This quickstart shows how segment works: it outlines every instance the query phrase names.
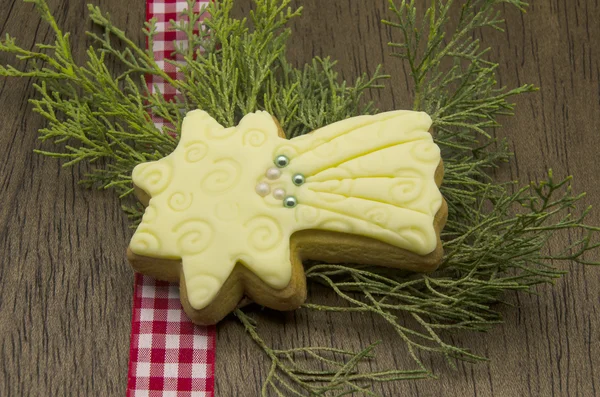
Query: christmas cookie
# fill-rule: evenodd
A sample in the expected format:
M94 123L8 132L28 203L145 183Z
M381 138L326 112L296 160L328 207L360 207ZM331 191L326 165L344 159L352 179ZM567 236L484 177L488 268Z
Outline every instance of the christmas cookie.
M439 189L443 173L440 151L429 132L432 120L423 112L397 111L348 119L288 141L277 121L265 111L246 115L237 127L225 128L205 112L198 110L186 114L177 148L162 160L137 165L132 176L137 196L146 207L145 214L129 245L128 258L135 270L159 279L180 282L182 305L193 322L213 325L234 309L244 295L264 306L279 310L294 310L304 302L307 289L301 260L314 259L330 263L345 262L378 265L426 272L434 270L443 256L439 233L446 220L447 208Z

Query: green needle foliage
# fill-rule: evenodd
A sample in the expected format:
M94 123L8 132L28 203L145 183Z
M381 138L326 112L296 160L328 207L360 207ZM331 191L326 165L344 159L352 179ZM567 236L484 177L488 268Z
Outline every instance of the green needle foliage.
M530 85L509 89L496 87L496 65L486 57L489 50L472 37L475 30L489 28L501 30L503 22L498 10L504 2L524 10L527 4L519 0L436 0L420 14L415 0L390 0L390 19L382 22L401 32L402 42L389 44L394 54L409 65L415 91L412 108L428 112L434 120L435 140L441 148L446 172L442 191L449 207L449 219L442 235L446 255L440 270L427 275L370 267L313 263L305 269L308 280L328 287L346 303L340 307L308 302L304 309L335 312L362 312L375 314L396 333L416 365L411 369L365 370L358 364L372 359L376 343L357 353L326 347L292 347L281 351L268 346L259 333L257 321L239 308L235 313L249 334L272 362L262 390L263 396L348 395L354 393L376 396L369 388L372 383L431 377L433 372L421 359L423 353L442 354L453 364L455 360L478 361L484 358L448 341L449 330L484 331L503 320L495 306L508 291L531 292L534 286L555 281L563 273L555 267L560 260L593 265L586 253L599 247L597 236L600 229L586 224L589 208L579 209L580 196L571 193L570 178L556 180L550 171L546 180L520 187L515 183L499 183L490 178L490 171L511 159L506 142L493 140L488 131L499 126L498 117L513 114L510 97L536 90ZM65 167L86 161L91 169L82 181L85 185L114 190L124 199L124 209L136 224L143 209L131 199L131 171L138 163L158 159L173 151L185 111L203 108L225 126L234 126L244 114L264 109L277 117L290 138L351 116L376 113L372 103L365 103L363 93L380 87L385 77L378 68L373 75L362 75L351 84L339 81L334 60L316 58L301 68L295 68L286 60L286 43L291 34L288 22L302 13L289 7L290 0L257 0L248 20L231 17L234 0L218 0L207 7L211 17L200 24L201 13L192 12L196 0L188 0L188 11L170 25L187 36L187 45L177 45L178 61L170 61L185 78L174 81L155 63L152 51L138 47L96 7L89 6L89 16L102 30L102 34L88 33L95 44L88 49L85 63L75 62L67 35L61 31L44 0L24 0L35 4L42 18L50 24L57 39L51 44L37 44L33 50L23 49L8 35L0 44L0 50L15 55L25 67L0 66L0 76L35 77L38 98L31 100L34 109L49 121L47 127L39 131L41 139L63 145L55 152L39 153L65 159ZM555 234L574 228L581 237L560 252L548 255L546 245ZM156 88L153 94L145 85L144 75L158 76L182 94L169 101ZM146 22L144 32L152 49L157 21ZM109 57L118 60L123 70L116 74L106 67ZM149 112L166 119L161 131L154 125ZM449 21L454 8L460 9L458 21ZM397 66L390 61L388 71Z

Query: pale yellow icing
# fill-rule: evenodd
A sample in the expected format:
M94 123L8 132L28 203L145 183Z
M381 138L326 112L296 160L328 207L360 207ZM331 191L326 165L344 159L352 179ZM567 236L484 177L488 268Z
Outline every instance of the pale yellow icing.
M130 248L136 254L158 258L181 259L190 303L194 309L204 308L211 302L237 263L242 263L271 287L281 289L287 286L291 277L289 237L298 230L319 229L364 235L422 255L432 253L438 242L433 218L442 205L442 197L433 177L440 162L440 152L428 131L431 125L431 118L423 112L399 111L352 118L322 128L312 133L290 140L279 137L277 124L267 112L258 112L244 116L237 127L224 128L205 112L198 110L188 113L183 123L179 144L173 153L158 161L140 164L133 171L133 183L150 195L151 199L142 220L131 241ZM267 183L270 190L281 189L297 200L297 207L288 208L271 194L262 197L256 190L259 183ZM282 168L279 179L271 180L264 175L280 154L289 157L289 165ZM302 173L306 182L299 186L293 185L292 176Z

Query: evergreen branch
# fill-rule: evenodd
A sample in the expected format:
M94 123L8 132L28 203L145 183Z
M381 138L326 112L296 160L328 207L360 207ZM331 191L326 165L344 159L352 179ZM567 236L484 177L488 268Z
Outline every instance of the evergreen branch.
M398 2L389 0L390 8L397 20L392 21L384 20L383 23L401 31L405 42L388 44L396 50L392 55L406 60L410 66L411 74L415 88L414 109L427 111L432 117L436 126L469 129L490 138L485 130L499 126L496 119L499 115L511 115L515 105L506 102L509 97L537 90L533 85L526 85L510 90L495 88L497 64L487 61L484 57L490 49L481 49L479 41L472 38L470 34L475 30L488 27L502 31L500 14L496 7L504 2L523 10L528 4L519 0L468 0L461 8L461 14L455 28L449 29L450 10L455 6L455 0L436 1L427 9L422 20L417 22L417 6L415 0ZM449 68L445 67L444 60L449 60L453 65Z
M429 376L428 370L410 370L362 371L358 369L358 364L373 357L371 353L379 342L374 343L360 352L356 352L326 347L308 347L280 350L269 347L260 336L256 329L256 322L240 309L236 309L235 314L244 326L250 336L267 355L272 361L271 367L262 387L261 395L265 397L270 395L270 390L279 396L307 396L321 396L331 392L339 392L346 393L356 391L360 391L369 395L376 395L360 385L366 382L385 382L414 379L422 379ZM310 363L319 363L322 369L318 370L311 369Z

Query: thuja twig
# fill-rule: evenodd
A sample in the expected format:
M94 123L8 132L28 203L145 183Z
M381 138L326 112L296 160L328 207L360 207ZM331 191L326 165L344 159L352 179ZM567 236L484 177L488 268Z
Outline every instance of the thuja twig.
M358 366L362 361L373 358L372 352L379 342L374 343L359 352L350 351L328 347L307 347L286 349L282 350L269 347L259 335L256 329L257 323L241 310L237 309L234 313L242 323L250 336L267 355L271 361L271 367L261 390L263 396L268 396L270 391L280 396L288 396L292 395L305 396L306 394L318 396L333 392L343 395L348 392L360 391L369 395L376 395L365 388L364 383L384 382L413 379L422 379L429 376L429 372L423 369L415 370L399 370L375 371L371 372L359 371ZM299 355L309 357L308 366L300 361ZM319 370L312 369L314 362L321 364L323 369Z

